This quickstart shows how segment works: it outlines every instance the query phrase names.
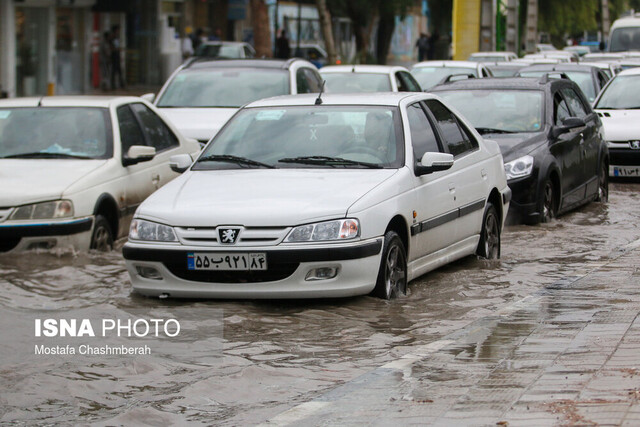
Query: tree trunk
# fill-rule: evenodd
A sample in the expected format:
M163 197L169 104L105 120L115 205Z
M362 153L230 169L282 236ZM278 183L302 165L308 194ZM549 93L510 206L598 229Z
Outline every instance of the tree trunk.
M271 40L271 35L269 21L268 10L264 0L250 0L251 14L251 21L253 29L254 45L257 57L272 57Z
M538 24L538 0L527 0L527 18L525 43L526 49L526 53L536 53L536 46L538 42L537 28Z
M331 16L326 4L326 0L316 0L317 7L319 15L320 23L326 50L328 55L328 64L332 65L336 63L337 55L333 36Z
M385 65L386 63L395 26L395 15L387 13L381 15L379 20L376 44L376 59L378 64Z

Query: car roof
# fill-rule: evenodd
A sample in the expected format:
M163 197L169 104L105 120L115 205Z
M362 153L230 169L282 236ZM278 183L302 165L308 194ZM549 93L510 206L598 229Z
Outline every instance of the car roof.
M321 95L322 105L368 105L391 106L398 106L401 101L405 99L414 97L417 99L433 99L437 97L425 93L403 92L376 92L374 93L359 93L339 94L325 93ZM314 106L319 94L300 94L298 95L286 95L268 98L252 102L245 108L279 106Z
M295 62L303 62L314 68L313 64L305 60L298 58L292 58L287 60L279 59L227 59L219 60L203 57L186 64L183 69L194 69L199 70L203 69L224 68L259 68L282 69L287 69Z
M81 96L56 96L34 97L24 97L5 99L0 99L0 107L35 107L39 106L46 107L97 107L108 108L113 105L118 105L131 102L141 102L142 98L130 96Z
M484 51L482 52L475 52L470 55L471 56L475 57L494 56L512 56L516 54L514 52L500 51Z
M586 64L572 63L558 63L556 64L537 64L528 66L520 70L521 72L532 71L574 71L591 72L595 68L599 68L594 66Z
M570 81L566 79L550 79L546 82L540 78L528 77L502 77L500 78L490 78L474 79L460 80L438 85L428 90L434 92L448 90L475 89L514 89L537 90L542 90L548 84L558 81Z
M401 70L404 71L409 71L405 68L400 66L382 65L330 65L324 67L320 69L320 74L329 73L348 73L352 72L357 73L374 73L387 74L393 71Z
M452 67L477 68L480 64L478 62L470 61L446 60L434 60L430 61L425 61L414 64L412 68L433 67L441 67L445 68L448 67Z
M624 70L618 73L616 76L636 75L640 75L640 68L636 67L637 68L632 68Z

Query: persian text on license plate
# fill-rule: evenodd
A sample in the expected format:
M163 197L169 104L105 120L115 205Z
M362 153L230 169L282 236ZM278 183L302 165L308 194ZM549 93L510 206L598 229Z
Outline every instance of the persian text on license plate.
M194 253L188 253L187 260L189 270L205 270L234 271L267 270L267 261L265 253L205 253L198 252Z
M617 177L636 177L640 176L640 167L626 167L614 166L613 169L613 175Z

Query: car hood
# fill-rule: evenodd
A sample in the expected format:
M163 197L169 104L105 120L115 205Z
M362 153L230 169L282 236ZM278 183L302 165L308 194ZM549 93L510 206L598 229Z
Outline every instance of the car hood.
M176 226L209 227L219 225L270 226L289 226L327 219L344 217L351 206L364 195L396 173L395 169L334 170L322 169L245 169L233 170L189 171L165 186L148 198L139 208L136 216Z
M0 206L8 207L49 200L53 200L61 197L67 188L93 171L105 164L107 160L25 159L2 159L0 163Z
M193 138L199 141L207 141L212 138L238 109L236 108L160 108L165 117L173 123L183 135L189 138Z
M486 139L489 139L498 142L505 164L520 157L528 154L547 141L546 134L543 132L538 132L534 133L529 132L525 133L503 134L495 134L489 133L482 136Z
M637 124L640 119L640 110L597 110L598 113L602 113L601 120L604 128L605 140L610 141L624 141L640 139L640 132ZM605 113L610 116L608 118Z

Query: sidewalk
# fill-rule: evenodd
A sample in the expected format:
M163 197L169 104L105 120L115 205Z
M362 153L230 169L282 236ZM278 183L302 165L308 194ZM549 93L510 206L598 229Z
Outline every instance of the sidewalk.
M263 425L367 425L429 425L442 426L461 425L486 426L607 425L639 426L640 420L640 240L620 250L583 275L564 279L518 302L496 314L479 320L439 341L415 348L411 353L359 377L311 401L295 407L268 421Z

